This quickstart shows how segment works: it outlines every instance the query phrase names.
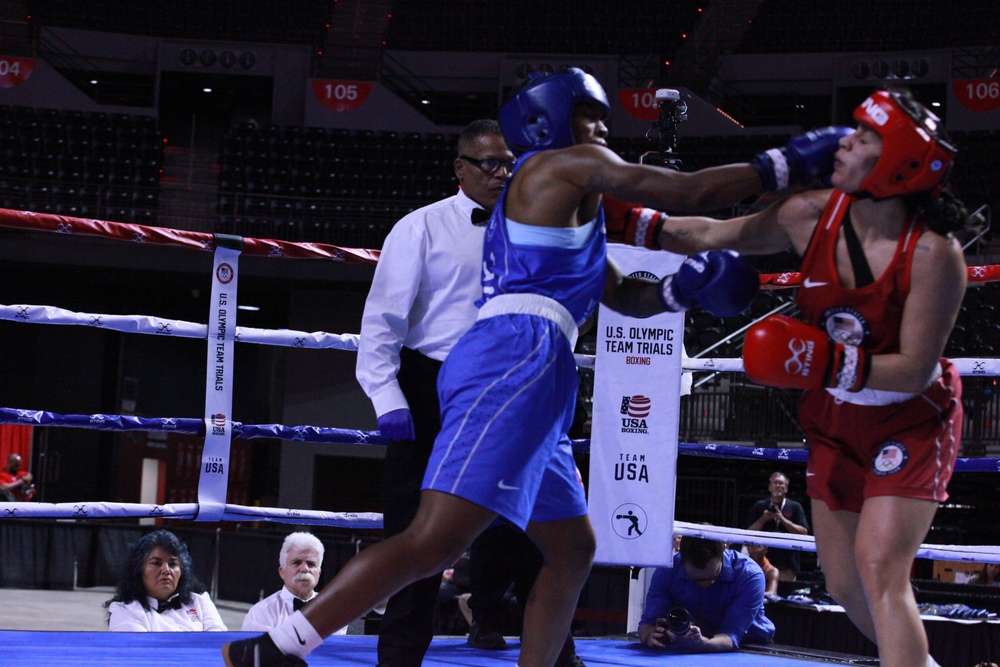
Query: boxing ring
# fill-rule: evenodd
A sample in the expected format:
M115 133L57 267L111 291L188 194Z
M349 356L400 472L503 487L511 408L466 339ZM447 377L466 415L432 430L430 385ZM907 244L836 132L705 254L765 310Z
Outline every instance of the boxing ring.
M369 512L336 512L228 504L226 495L232 439L270 438L293 442L366 445L386 443L377 431L276 424L245 424L232 420L233 347L235 343L280 346L303 349L357 351L359 335L263 329L235 326L240 256L366 264L377 262L379 251L342 248L328 245L247 238L0 209L0 227L53 235L52 243L73 243L65 237L93 236L125 243L165 245L214 254L211 304L207 324L158 317L72 311L50 305L18 304L0 305L0 319L19 324L82 326L130 334L199 339L206 341L206 397L203 417L58 414L31 406L0 406L0 423L124 432L129 431L180 433L203 437L197 502L160 504L96 502L51 503L31 502L0 502L0 520L27 519L133 519L190 520L198 522L263 521L359 529L380 529L382 515ZM20 664L142 664L154 652L158 664L216 664L224 638L205 633L179 636L112 635L108 633L0 632L7 646L17 646ZM814 538L677 522L674 532L726 541L814 552ZM578 653L587 665L651 665L664 659L663 653L650 651L623 639L578 639ZM375 636L332 636L308 659L311 665L375 664ZM424 665L512 665L516 651L486 653L468 648L463 639L436 638ZM680 454L805 463L805 450L680 443ZM777 648L758 654L747 652L712 657L722 664L790 666L837 661L803 649L792 655ZM1000 547L923 544L918 558L1000 563ZM684 372L742 372L741 359L684 358ZM962 376L1000 376L1000 359L953 359ZM955 472L1000 473L1000 458L959 458ZM1000 281L1000 266L969 266L969 284ZM796 286L798 273L760 276L763 287L777 289ZM696 656L670 656L672 665L703 664ZM577 354L578 365L592 368L595 358ZM581 452L589 449L589 441L578 440L573 447ZM874 664L846 661L838 664Z

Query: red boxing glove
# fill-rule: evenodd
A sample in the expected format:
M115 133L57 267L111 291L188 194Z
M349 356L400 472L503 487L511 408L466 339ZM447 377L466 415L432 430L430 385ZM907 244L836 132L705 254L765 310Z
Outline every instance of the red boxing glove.
M663 223L669 216L665 213L624 201L605 195L603 199L607 237L610 242L616 242L658 250L662 249L657 237Z
M827 387L856 392L864 387L870 371L870 355L860 347L834 342L821 330L788 317L774 314L749 328L745 338L743 352L744 370L749 380L762 385L787 388L804 389Z

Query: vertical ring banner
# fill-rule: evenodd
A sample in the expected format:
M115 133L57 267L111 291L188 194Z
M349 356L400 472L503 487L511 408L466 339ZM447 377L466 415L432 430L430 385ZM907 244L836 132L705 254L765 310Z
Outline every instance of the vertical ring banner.
M667 313L644 319L626 317L601 305L598 320L598 339L596 352L588 504L597 540L595 563L640 566L669 566L671 562L683 347L684 313ZM657 281L675 272L683 260L681 255L609 243L609 256L626 276Z
M198 495L199 509L196 521L220 521L226 506L232 430L232 408L234 339L235 341L239 250L218 246L215 251L207 340L205 419L206 430L199 479Z

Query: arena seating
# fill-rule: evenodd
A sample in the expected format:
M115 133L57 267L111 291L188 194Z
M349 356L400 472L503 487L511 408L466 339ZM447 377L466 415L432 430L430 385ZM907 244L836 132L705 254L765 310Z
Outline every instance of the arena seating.
M294 12L284 4L261 0L232 0L208 3L195 0L173 0L169 2L132 2L128 0L106 0L94 3L83 3L70 0L27 0L27 11L36 25L191 39L220 40L300 44L318 47L324 43L326 26L330 21L333 4L328 0L296 0Z
M399 50L478 51L566 54L624 54L653 53L668 55L675 53L684 42L684 35L694 29L704 3L688 0L669 2L645 3L640 12L631 4L569 0L553 0L546 2L515 0L503 3L502 11L490 3L465 3L461 12L441 12L435 0L411 0L405 3L396 3L386 39L387 47ZM484 25L492 26L490 30L479 29Z
M544 3L516 0L504 3L503 12L488 3L465 3L460 12L441 12L434 0L412 0L394 5L385 44L395 50L482 51L567 54L633 54L654 52L667 56L674 55L697 26L707 4L693 0L648 3L639 11L629 4L576 0L554 0ZM798 2L794 0L763 0L760 4L740 47L741 52L864 51L987 45L995 42L994 9L989 3L970 3L958 10L950 4L923 0L901 4L896 0L869 0ZM337 5L326 0L299 0L295 12L268 0L232 0L209 3L187 0L164 3L137 3L127 0L81 3L70 0L27 0L26 6L35 23L43 25L173 37L302 44L318 47L325 43L325 29Z
M0 203L4 207L112 220L155 224L157 218L158 188L162 158L162 142L152 116L77 112L40 108L0 106Z
M983 131L955 132L952 137L960 152L960 157L954 162L953 184L955 193L973 210L984 204L989 205L992 210L1000 210L1000 188L995 174L1000 173L1000 130Z
M938 48L952 48L958 44L968 47L996 44L995 8L986 3L964 3L960 8L953 4L925 0L903 3L892 0L815 0L811 2L800 2L796 0L766 0L761 2L756 16L746 34L739 50L745 53L882 51Z
M257 127L247 124L232 129L220 147L216 231L378 248L391 225L406 212L454 192L455 184L452 167L454 135L361 131L314 127ZM163 158L163 144L152 116L76 112L0 105L0 133L5 141L0 156L0 202L5 207L154 224L157 218L158 187ZM962 151L954 172L955 189L972 211L985 203L994 209L1000 206L1000 190L992 176L1000 169L1000 131L959 133L954 137ZM746 159L762 149L785 142L787 135L747 135L732 137L682 138L677 154L685 171ZM652 146L644 139L612 139L612 147L628 161L636 161Z
M247 124L236 128L225 138L220 155L219 193L217 231L246 234L263 227L274 238L329 242L347 246L344 233L357 226L365 247L380 247L389 228L402 215L427 203L455 193L453 167L455 135L340 130L340 129L277 127L260 128Z

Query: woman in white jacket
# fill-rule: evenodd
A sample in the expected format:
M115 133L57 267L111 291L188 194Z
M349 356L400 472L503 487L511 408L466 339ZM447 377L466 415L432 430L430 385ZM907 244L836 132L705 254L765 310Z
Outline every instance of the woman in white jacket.
M211 599L193 573L190 555L186 546L170 531L158 530L144 536L132 545L114 597L104 605L108 608L109 631L128 632L228 631Z

